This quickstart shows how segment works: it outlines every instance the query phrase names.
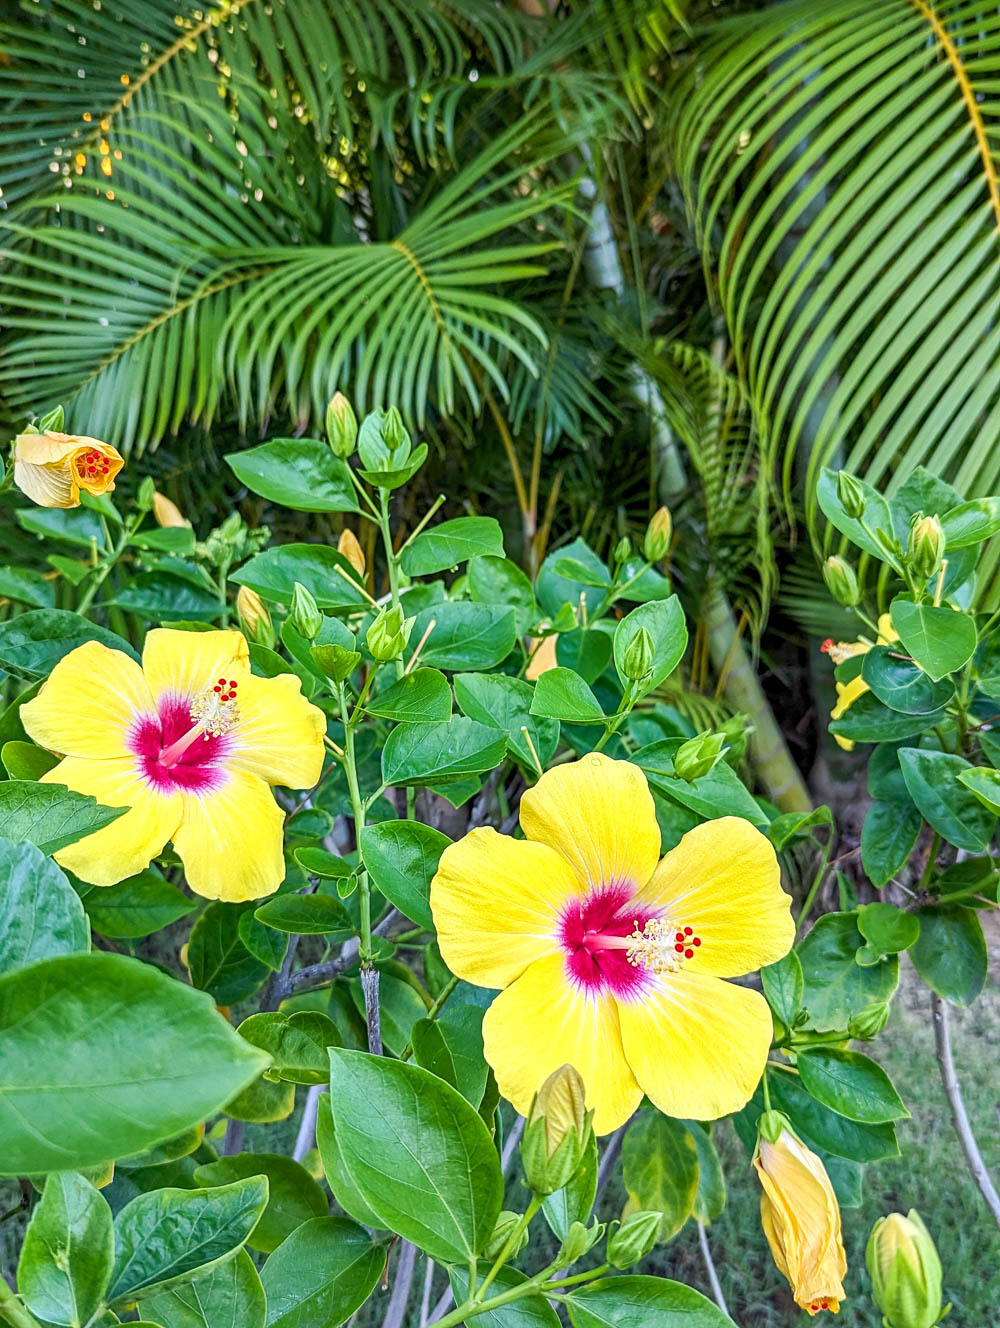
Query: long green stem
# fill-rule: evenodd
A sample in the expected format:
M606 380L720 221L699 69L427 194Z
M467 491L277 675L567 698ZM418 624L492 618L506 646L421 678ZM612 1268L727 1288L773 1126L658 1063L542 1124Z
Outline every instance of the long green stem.
M97 592L103 584L111 570L115 566L144 517L146 512L142 512L126 524L117 543L95 570L90 583L84 592L76 608L76 612L81 616L85 616L90 607Z
M39 1328L38 1322L22 1304L9 1287L5 1279L0 1275L0 1318L13 1328Z
M370 885L367 872L363 867L359 875L359 892L361 923L359 953L362 987L364 992L369 1051L376 1055L382 1055L378 994L378 972L373 962ZM338 689L341 714L345 731L344 766L347 778L355 828L355 838L360 853L361 840L365 822L365 804L362 798L358 779L355 748L354 716L348 714L346 687L340 682Z
M507 1260L517 1248L523 1234L542 1205L542 1198L534 1194L530 1203L518 1222L512 1230L480 1286L474 1289L473 1302L477 1304L481 1303L485 1293Z

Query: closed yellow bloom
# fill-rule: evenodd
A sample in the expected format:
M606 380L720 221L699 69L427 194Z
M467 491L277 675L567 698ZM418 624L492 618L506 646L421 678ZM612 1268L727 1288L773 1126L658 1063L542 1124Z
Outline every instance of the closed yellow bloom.
M772 1020L761 993L723 981L774 962L789 950L795 932L773 847L748 821L729 816L694 828L662 859L654 802L642 770L631 763L593 754L548 771L521 799L520 818L525 840L500 835L491 828L478 828L444 850L429 898L444 959L454 974L479 986L502 989L484 1018L485 1053L505 1097L524 1115L550 1073L569 1063L582 1077L596 1133L606 1134L625 1122L646 1095L666 1115L713 1120L743 1107L759 1081L771 1042Z
M36 504L51 508L71 508L79 506L81 490L95 496L114 490L116 476L125 462L115 447L90 437L48 431L23 433L14 439L14 484Z
M761 1197L761 1221L775 1264L790 1284L796 1303L812 1316L825 1310L837 1314L845 1294L842 1283L847 1267L842 1239L840 1207L823 1163L783 1122L773 1142L761 1133L753 1161L765 1193Z
M860 674L846 683L836 682L837 703L831 711L831 720L835 721L842 717L853 703L871 689ZM820 650L829 655L834 664L838 665L851 658L868 653L873 648L871 642L861 639L854 643L834 642L830 639L823 643ZM892 627L890 613L883 613L878 620L878 634L876 644L885 646L898 641L898 635ZM834 734L835 741L844 750L852 750L855 744L853 740Z
M270 612L260 596L247 586L241 585L236 596L236 606L239 620L246 633L254 642L268 646L273 646L275 638Z
M269 786L307 788L316 783L322 770L326 717L303 697L299 680L289 673L268 679L251 674L246 640L240 632L154 629L147 634L141 666L124 653L91 641L70 652L55 667L40 692L19 712L28 736L64 758L41 778L94 797L103 805L130 809L113 823L56 853L57 860L87 883L105 887L142 871L171 839L192 890L206 898L241 901L271 894L283 880L282 813Z
M364 575L366 568L366 561L364 553L357 539L352 530L345 528L339 537L337 548L339 553L347 560L360 576Z
M180 527L190 527L190 523L183 515L180 510L169 498L158 491L154 493L153 504L154 517L158 525L165 528Z

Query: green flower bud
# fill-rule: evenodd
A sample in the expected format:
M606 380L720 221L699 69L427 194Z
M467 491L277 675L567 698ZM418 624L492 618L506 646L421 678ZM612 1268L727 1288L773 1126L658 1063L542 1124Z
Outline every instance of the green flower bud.
M339 390L328 404L325 417L326 432L330 446L336 456L345 459L354 452L358 434L358 422L348 399Z
M851 1018L848 1024L848 1031L850 1038L860 1040L870 1040L877 1036L885 1027L890 1015L890 1007L888 1002L877 1002L867 1006Z
M668 508L661 506L652 518L645 534L643 544L643 553L646 560L651 563L655 563L664 558L669 548L672 532L672 518Z
M632 551L631 541L627 536L623 536L616 545L614 552L614 561L616 565L620 565L626 562Z
M858 520L863 516L866 505L864 492L860 483L856 478L845 471L841 471L838 475L837 484L838 498L848 517Z
M601 1237L605 1229L605 1224L596 1221L589 1228L579 1221L574 1221L557 1255L557 1262L560 1267L569 1266L588 1252Z
M250 642L273 649L276 638L270 614L266 606L257 593L246 586L241 586L237 594L236 603L237 612L242 630Z
M156 496L155 483L151 476L146 476L140 484L136 496L136 505L142 512L149 512L153 507Z
M408 642L414 619L405 617L400 607L382 607L369 628L366 637L368 648L374 659L379 662L386 662L400 657Z
M652 673L655 649L651 635L646 628L640 627L633 635L625 648L622 661L622 667L625 677L635 682L641 682Z
M408 435L397 407L391 405L383 418L382 434L385 443L390 452L394 452L408 440Z
M631 1267L652 1250L657 1241L662 1215L652 1211L637 1211L625 1217L620 1227L607 1240L607 1262L619 1270Z
M322 615L311 592L297 580L294 586L289 615L293 627L306 641L314 641L324 623Z
M918 582L923 582L936 575L941 566L945 549L945 536L940 522L936 516L925 516L919 513L911 523L906 559L908 566Z
M318 666L326 676L337 682L341 682L347 679L360 663L362 658L360 652L335 644L325 644L311 647L310 654Z
M716 731L709 731L688 740L680 746L674 756L674 770L676 775L689 782L708 774L722 757L725 751L726 737L724 733Z
M498 1216L493 1233L483 1251L483 1258L493 1261L498 1257L521 1220L521 1214L508 1210L502 1210ZM524 1248L529 1239L529 1232L525 1227L514 1247L508 1253L508 1257L512 1258Z
M56 432L63 432L65 423L64 410L62 405L58 405L39 419L33 430L42 433L49 431Z
M830 555L823 566L823 576L828 589L838 604L847 607L855 607L861 598L860 590L855 572L849 563L841 557Z
M895 1212L877 1221L871 1233L866 1252L866 1262L871 1279L873 1300L884 1316L888 1328L931 1328L942 1316L942 1269L933 1241L917 1212L911 1209L907 1216Z
M564 1065L548 1077L535 1097L529 1113L520 1148L522 1163L527 1183L536 1194L548 1195L564 1187L578 1170L592 1133L592 1112L586 1111L584 1084L578 1072L571 1065Z

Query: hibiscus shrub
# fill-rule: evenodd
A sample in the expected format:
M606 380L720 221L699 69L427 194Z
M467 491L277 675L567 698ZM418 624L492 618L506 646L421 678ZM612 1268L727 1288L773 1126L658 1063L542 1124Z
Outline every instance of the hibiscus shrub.
M849 1044L875 1038L887 1021L904 948L940 995L965 1002L981 987L986 956L975 908L996 898L996 869L985 854L1000 803L993 722L1000 677L994 622L977 625L972 597L977 546L998 528L997 504L967 504L931 476L917 475L891 503L855 480L825 475L818 497L833 525L902 580L884 626L868 623L856 574L842 558L828 564L830 583L877 640L841 647L838 737L877 744L862 858L876 887L902 874L927 821L936 835L911 908L879 902L806 920L829 864L830 813L779 814L742 781L743 724L699 735L662 695L689 644L684 612L661 565L670 537L666 512L653 519L641 555L620 547L610 568L580 540L547 557L534 581L505 556L500 525L489 516L427 517L402 537L392 502L425 460L393 409L357 423L345 400L333 400L325 439L277 439L228 458L241 484L270 503L305 513L340 514L350 525L337 543L276 544L232 514L203 541L147 479L119 508L103 443L63 433L61 413L16 440L13 483L40 506L17 506L19 525L45 541L50 571L4 568L0 591L23 607L0 625L0 663L13 685L0 725L0 1175L21 1178L30 1213L13 1294L0 1277L0 1316L12 1324L106 1325L132 1316L164 1328L325 1328L406 1300L416 1266L441 1328L483 1316L488 1324L714 1328L730 1318L691 1286L626 1271L691 1221L709 1225L726 1203L713 1123L730 1116L762 1180L764 1233L798 1303L811 1315L840 1309L845 1271L840 1209L858 1204L864 1164L897 1153L894 1124L908 1112L879 1064ZM597 1138L620 1132L625 1212L608 1213ZM782 885L782 856L817 859L815 885L799 908ZM367 566L378 540L388 593ZM948 866L942 843L977 855Z

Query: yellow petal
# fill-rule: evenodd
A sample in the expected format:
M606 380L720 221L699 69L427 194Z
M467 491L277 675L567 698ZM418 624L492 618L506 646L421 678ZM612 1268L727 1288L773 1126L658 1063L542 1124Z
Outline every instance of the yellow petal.
M279 784L295 789L312 788L322 773L326 719L324 713L302 696L300 680L290 673L267 679L247 673L239 681L239 721L231 733L232 754L226 758L226 766L254 774L271 784Z
M65 508L79 506L79 492L81 488L93 494L100 494L114 489L115 477L125 462L114 447L92 437L48 431L26 433L16 437L14 447L14 482L29 497L41 506Z
M203 632L172 629L153 629L147 633L142 658L143 668L149 688L156 699L168 694L184 698L194 697L223 678L236 680L242 686L249 673L249 654L246 640L240 632L233 630L216 630Z
M153 499L153 510L154 518L160 527L169 528L183 528L190 527L191 523L185 518L179 508L165 495L156 490Z
M831 713L831 720L838 720L858 698L870 690L867 684L860 674L846 684L838 682L835 684L838 700Z
M558 949L560 912L569 902L580 897L581 887L565 861L550 847L501 835L491 828L478 828L445 849L431 885L430 902L442 955L452 973L480 986L500 988L511 984L533 961Z
M68 653L57 663L36 697L21 707L20 716L26 732L39 746L67 755L100 759L122 757L127 753L126 736L138 716L155 716L154 702L139 666L122 651L114 650L98 642L87 642Z
M238 903L274 893L285 874L282 846L283 813L266 782L251 774L227 770L225 780L215 791L200 793L184 792L180 826L173 835L174 848L183 861L186 879L192 890L206 898Z
M530 657L525 676L528 681L535 681L541 674L558 666L557 651L557 645L558 637L555 633L540 639L536 638L529 639L529 649Z
M890 612L885 612L880 615L877 621L878 634L877 639L877 643L881 645L887 645L895 642L899 640L898 634L893 627Z
M633 999L617 1001L625 1057L643 1091L660 1110L673 1117L703 1120L716 1119L741 1109L753 1094L763 1072L772 1037L772 1020L767 1004L758 992L683 968L676 973L652 976L644 991Z
M791 947L796 929L790 913L792 898L781 889L779 864L773 846L763 834L743 818L725 817L695 827L663 858L640 897L644 903L663 909L673 928L689 927L700 942L684 965L687 970L723 977L737 977L780 959Z
M57 852L55 860L89 884L107 886L143 871L174 834L181 817L181 800L179 794L157 792L135 769L134 758L121 758L97 760L69 757L41 776L41 781L62 784L77 792L89 794L103 805L113 807L128 806L130 810L110 824Z
M641 887L649 878L659 857L660 837L653 799L642 771L630 762L613 760L601 754L591 754L574 763L557 766L544 774L521 798L520 822L527 839L551 845L570 864L580 881L590 889L618 883Z
M568 979L564 957L555 955L536 960L516 982L494 1000L483 1021L485 1058L492 1067L501 1093L522 1114L528 1114L534 1095L552 1072L566 1064L573 1065L584 1081L587 1108L594 1110L594 1132L605 1135L625 1123L641 1102L642 1092L624 1057L615 1004L611 997L591 995Z

